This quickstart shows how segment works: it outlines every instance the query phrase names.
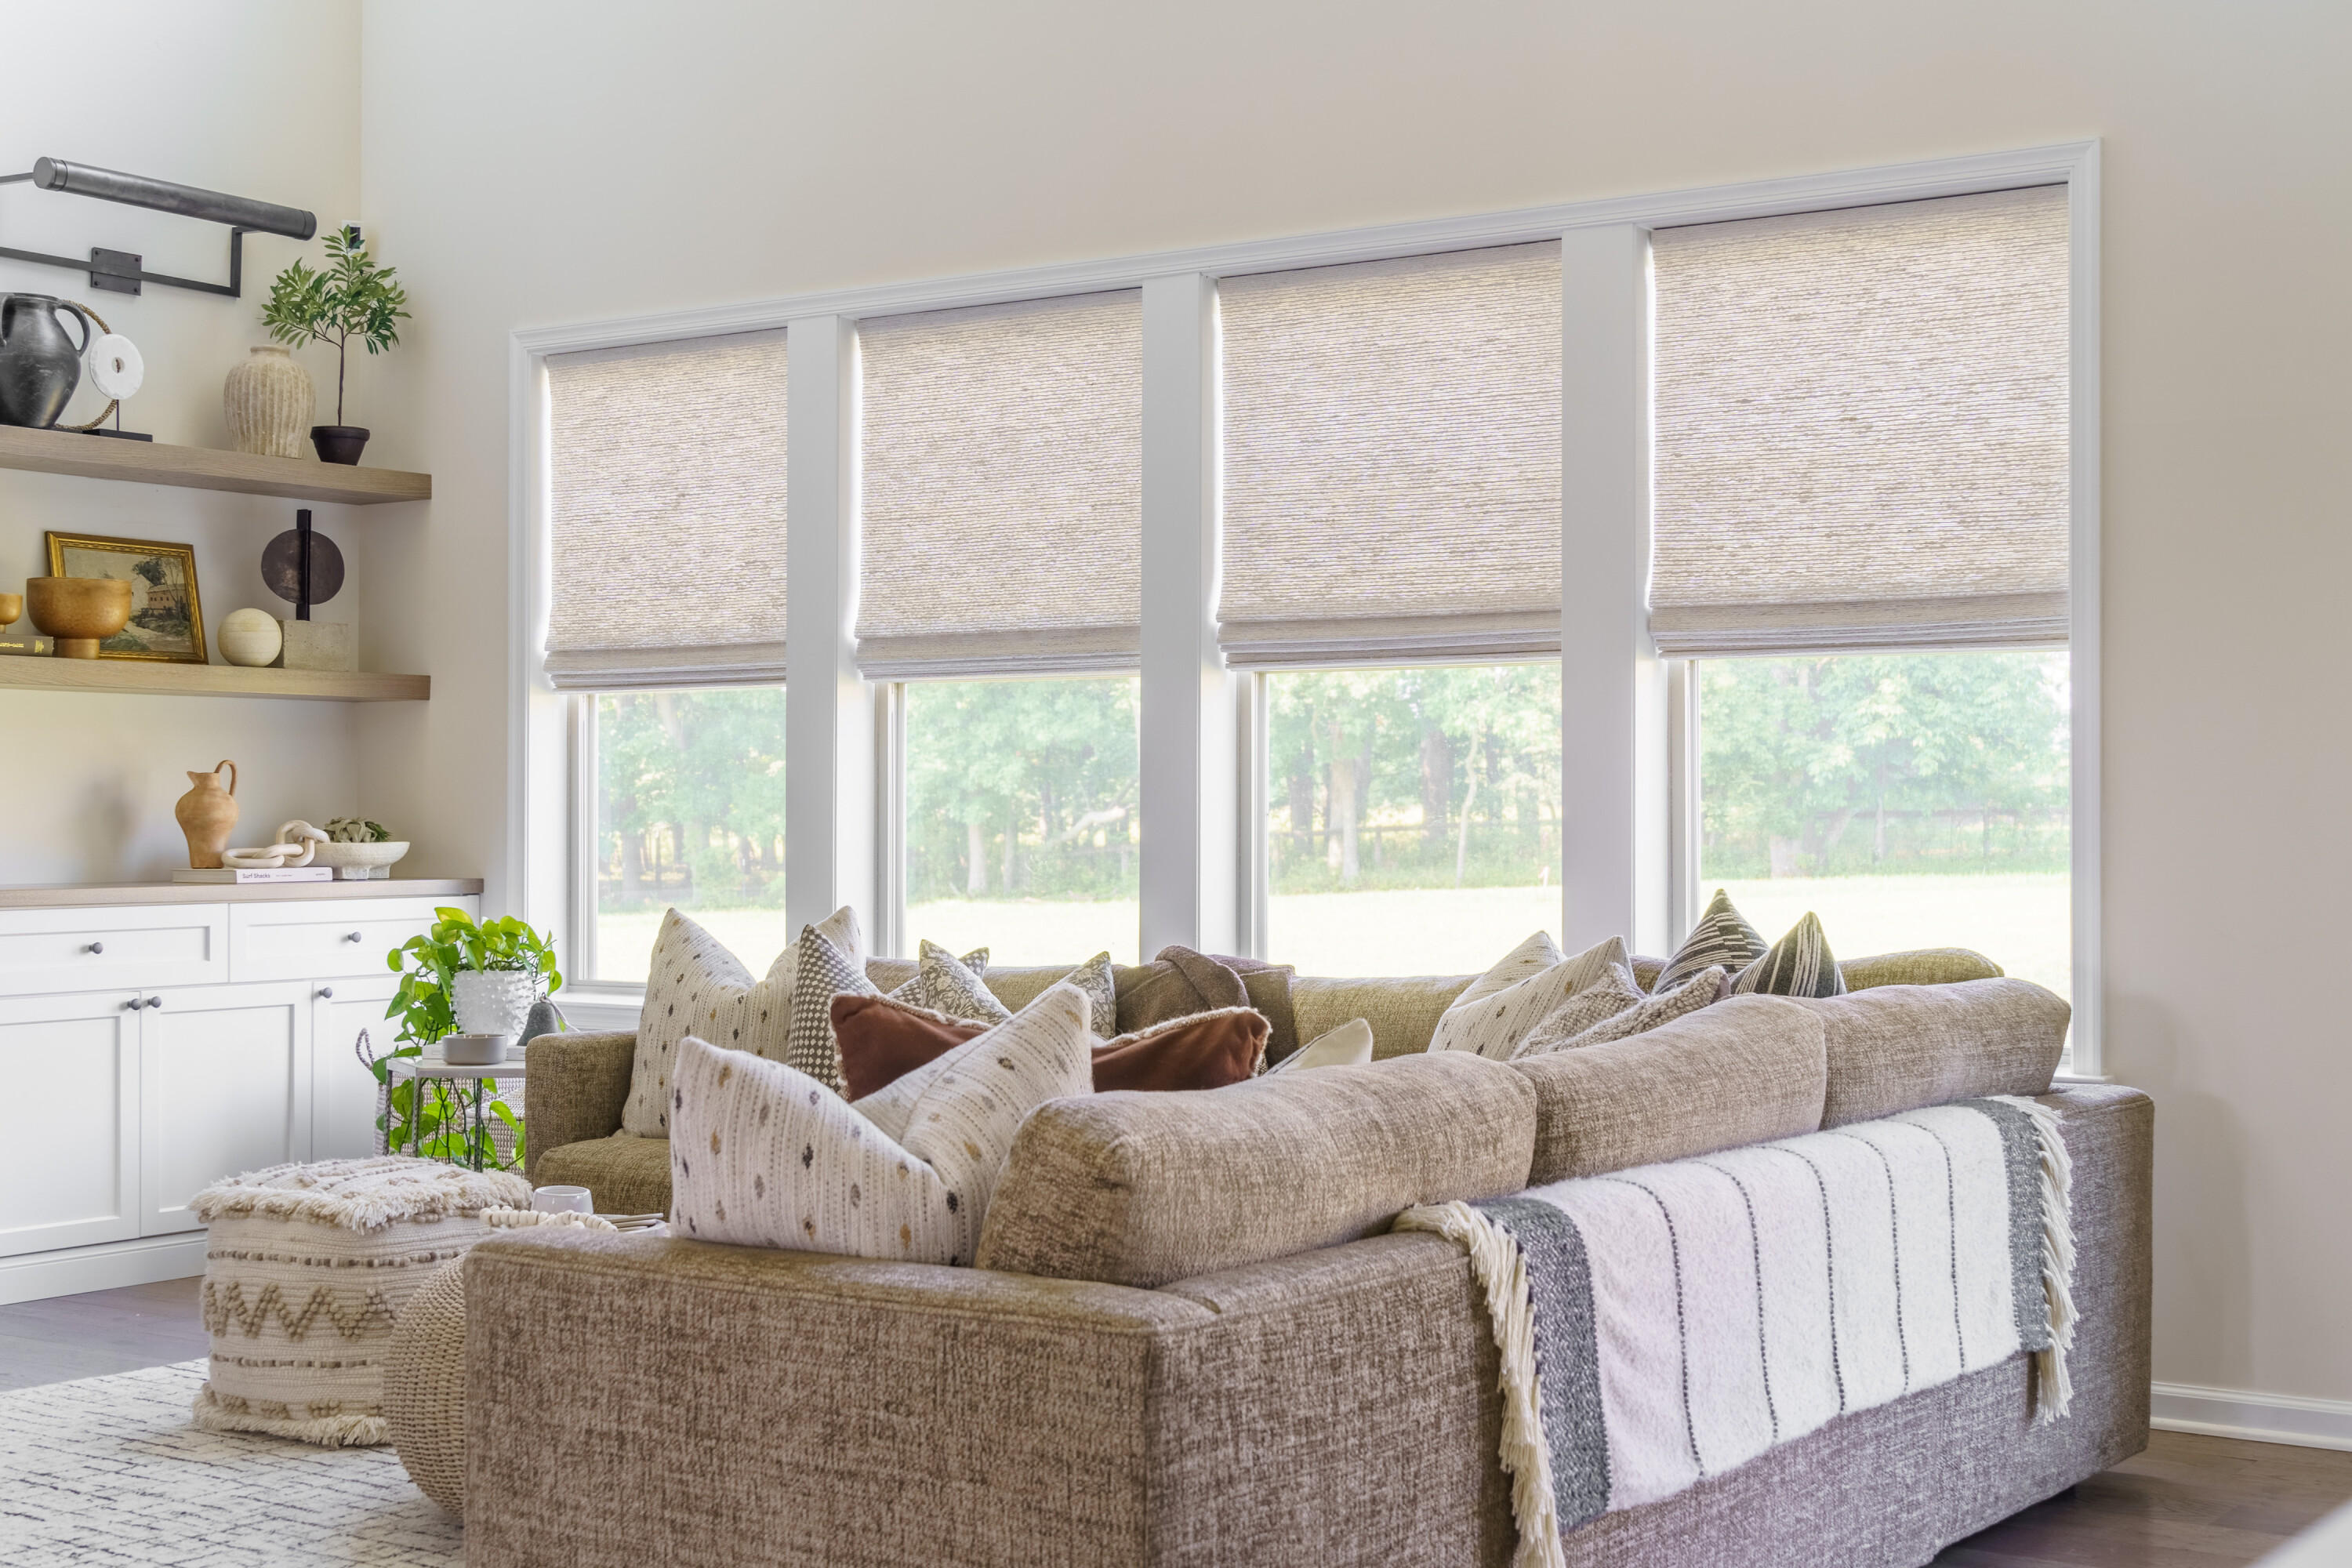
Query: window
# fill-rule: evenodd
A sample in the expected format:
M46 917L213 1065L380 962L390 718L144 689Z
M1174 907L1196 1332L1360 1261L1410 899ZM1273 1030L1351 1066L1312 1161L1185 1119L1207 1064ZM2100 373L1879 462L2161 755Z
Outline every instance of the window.
M1517 664L1349 671L1279 672L1266 676L1268 956L1321 976L1482 971L1534 931L1560 929L1560 684L1556 664Z
M594 762L593 826L583 876L590 884L588 966L582 979L610 984L642 984L664 911L673 906L689 914L757 973L793 939L782 907L785 818L785 693L780 687L598 693L585 700L588 727L583 744Z
M910 944L926 937L961 952L986 945L996 964L1042 964L1079 961L1108 947L1118 963L1137 963L1139 920L1139 680L1126 678L909 683L906 689L905 930Z
M1820 915L1833 952L1845 958L1928 946L1969 946L1994 958L2010 973L2071 995L2070 889L2069 662L2063 651L1878 654L1697 661L1701 834L1696 858L1703 896L1720 885L1769 942L1810 910Z

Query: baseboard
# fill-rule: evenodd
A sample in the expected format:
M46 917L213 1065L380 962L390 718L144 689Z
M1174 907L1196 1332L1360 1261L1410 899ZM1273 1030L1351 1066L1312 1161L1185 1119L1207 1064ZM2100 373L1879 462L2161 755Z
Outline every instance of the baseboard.
M198 1230L0 1258L0 1305L202 1275L205 1267L207 1233Z
M2340 1450L2352 1450L2352 1402L2160 1383L2152 1384L2151 1426L2164 1430Z

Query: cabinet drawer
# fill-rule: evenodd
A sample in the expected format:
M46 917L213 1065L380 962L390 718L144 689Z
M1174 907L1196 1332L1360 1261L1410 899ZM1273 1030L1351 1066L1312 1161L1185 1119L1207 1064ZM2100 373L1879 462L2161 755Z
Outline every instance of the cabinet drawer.
M473 910L478 900L470 897L454 900L411 899L354 900L230 905L229 910L230 976L238 982L388 975L387 954L398 945L431 928L435 908L446 905Z
M227 908L223 904L0 910L0 995L32 995L119 988L215 984L228 979Z

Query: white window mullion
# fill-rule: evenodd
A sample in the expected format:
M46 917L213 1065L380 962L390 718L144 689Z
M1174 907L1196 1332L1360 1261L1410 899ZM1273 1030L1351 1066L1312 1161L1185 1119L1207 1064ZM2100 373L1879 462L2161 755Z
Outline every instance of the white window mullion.
M1240 936L1239 924L1236 679L1224 669L1216 635L1218 552L1215 285L1207 276L1189 273L1149 279L1143 284L1139 952L1147 960L1170 942L1230 952Z
M1621 934L1639 952L1665 952L1672 900L1666 676L1649 637L1646 600L1650 554L1651 437L1649 238L1640 226L1613 226L1570 230L1562 239L1562 721L1563 944L1571 952Z
M856 325L845 316L821 316L793 321L788 329L793 360L788 405L788 595L786 910L790 929L818 921L843 904L854 905L870 923L876 906L877 826L875 702L856 667L854 629L857 575L857 378Z

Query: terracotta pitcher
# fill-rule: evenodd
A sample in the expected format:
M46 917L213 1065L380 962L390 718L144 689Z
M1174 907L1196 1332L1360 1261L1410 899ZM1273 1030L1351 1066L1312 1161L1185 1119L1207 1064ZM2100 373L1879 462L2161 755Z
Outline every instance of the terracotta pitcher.
M193 787L176 802L174 816L187 839L191 868L217 868L223 866L222 855L238 819L239 808L236 800L236 765L226 758L211 772L188 771ZM222 788L221 776L225 770L228 779L226 789Z

